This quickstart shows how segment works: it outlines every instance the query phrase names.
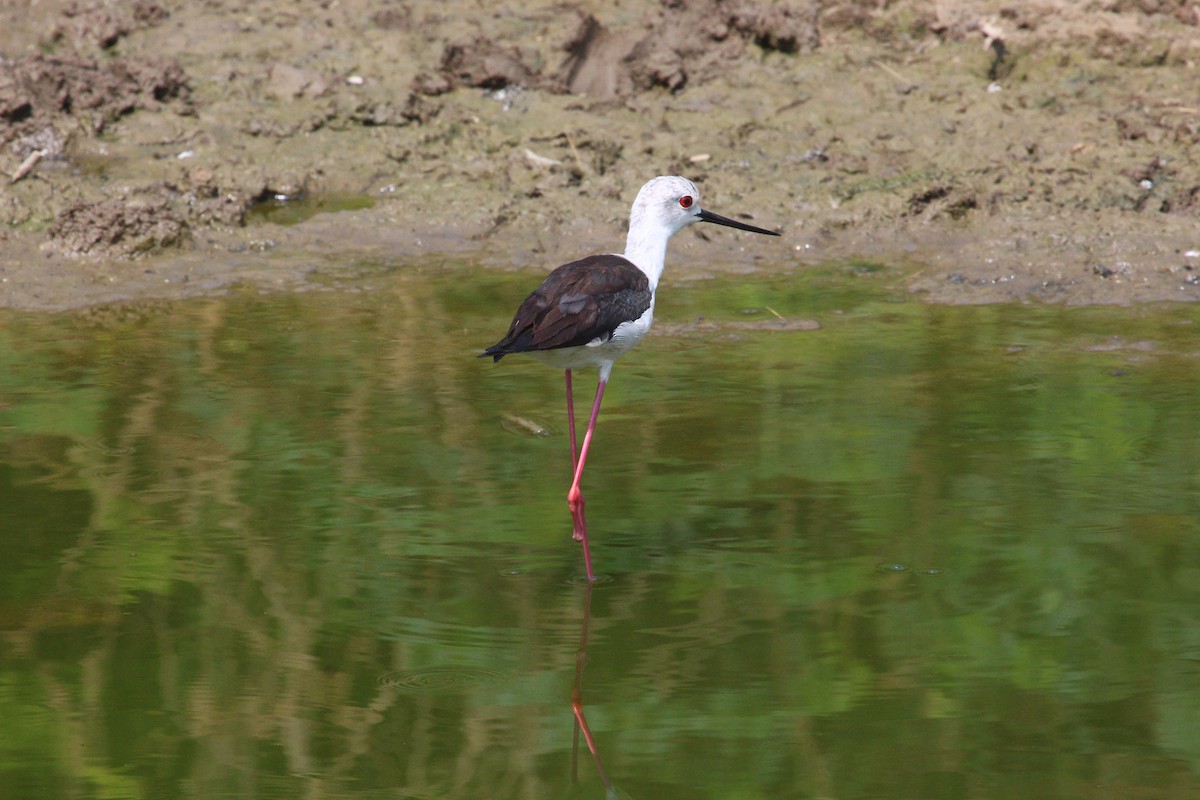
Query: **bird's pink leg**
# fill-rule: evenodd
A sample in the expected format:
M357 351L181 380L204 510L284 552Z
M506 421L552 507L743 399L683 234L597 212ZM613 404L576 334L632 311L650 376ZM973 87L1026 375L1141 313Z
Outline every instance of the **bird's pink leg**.
M582 543L588 581L594 580L584 514L584 500L580 488L580 484L606 385L606 380L599 380L595 398L587 430L584 437L575 468L573 482L568 494L568 504L574 521L574 538Z
M569 369L565 369L565 379L567 402L567 411L569 427L572 472L573 474L577 464L577 445L572 385L572 371Z
M571 468L573 477L578 464L577 453L577 443L572 385L572 371L568 368L565 373L566 392L571 454ZM583 536L579 525L577 521L573 526L573 540L582 541ZM578 500L579 512L579 518L582 518L582 511L584 504L584 499L581 493ZM573 520L575 520L575 510L572 509Z

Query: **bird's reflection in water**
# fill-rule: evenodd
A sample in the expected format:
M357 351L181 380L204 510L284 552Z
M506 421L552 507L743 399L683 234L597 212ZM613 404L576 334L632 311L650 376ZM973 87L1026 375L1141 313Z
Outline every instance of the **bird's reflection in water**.
M604 766L594 737L587 723L584 708L582 687L584 670L587 662L591 602L594 584L590 582L585 585L584 604L580 640L575 659L575 672L571 698L572 711L575 719L573 734L571 777L573 786L578 787L579 744L581 732L599 776L605 788L606 800L632 800L628 794L614 785Z

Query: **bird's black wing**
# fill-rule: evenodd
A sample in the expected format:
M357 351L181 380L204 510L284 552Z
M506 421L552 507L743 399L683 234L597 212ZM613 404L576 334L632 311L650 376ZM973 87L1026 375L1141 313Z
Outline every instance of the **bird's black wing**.
M497 361L507 354L581 346L594 340L610 338L620 324L638 319L650 307L652 296L647 275L626 258L615 255L596 255L562 265L550 273L539 287L521 304L504 338L483 352L480 357L491 356Z

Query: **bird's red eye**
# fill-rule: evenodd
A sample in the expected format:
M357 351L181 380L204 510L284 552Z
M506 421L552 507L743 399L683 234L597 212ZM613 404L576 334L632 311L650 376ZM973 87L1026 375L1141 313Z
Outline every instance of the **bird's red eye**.
M690 196L682 196L679 201L680 205L685 209L689 208L693 205L694 199Z

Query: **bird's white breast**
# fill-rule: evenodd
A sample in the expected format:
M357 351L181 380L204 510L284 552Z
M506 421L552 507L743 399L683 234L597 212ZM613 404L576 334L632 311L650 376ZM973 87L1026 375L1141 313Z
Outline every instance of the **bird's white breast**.
M608 347L615 351L616 355L622 354L637 344L649 331L653 322L654 304L652 299L650 307L638 319L623 323L615 329L610 340L606 343L596 345L602 347Z

